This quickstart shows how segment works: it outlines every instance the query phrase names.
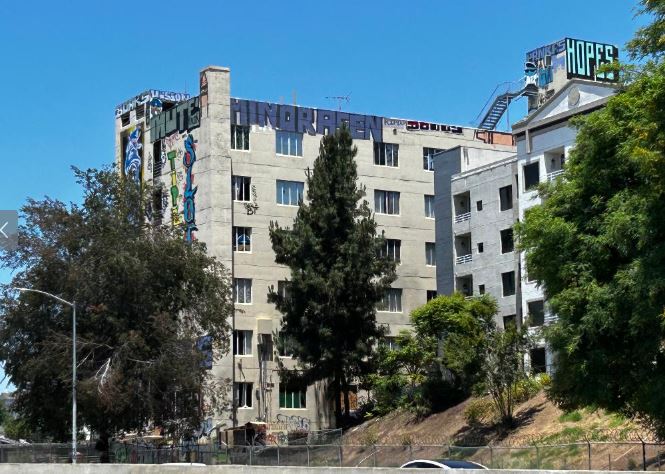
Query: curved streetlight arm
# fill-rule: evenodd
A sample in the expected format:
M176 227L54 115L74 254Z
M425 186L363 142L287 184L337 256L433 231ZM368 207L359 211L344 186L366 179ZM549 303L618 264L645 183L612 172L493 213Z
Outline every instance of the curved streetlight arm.
M69 302L57 296L47 292L40 290L26 288L16 287L8 287L11 289L21 292L33 292L48 296L58 301L71 307L75 307L75 303Z

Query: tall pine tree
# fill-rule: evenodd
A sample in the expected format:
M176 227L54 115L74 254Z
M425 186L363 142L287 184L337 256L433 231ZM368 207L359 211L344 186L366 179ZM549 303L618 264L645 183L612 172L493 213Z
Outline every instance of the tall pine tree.
M342 394L347 408L350 385L355 377L365 374L368 369L367 360L383 330L376 323L375 308L395 278L395 264L380 253L386 241L377 232L377 226L365 197L365 189L357 184L357 168L354 159L357 153L348 128L343 127L334 134L323 137L313 171L307 175L307 203L301 203L292 228L281 228L277 223L271 224L270 235L277 263L287 265L292 271L285 295L271 291L268 298L282 314L281 340L288 341L293 355L297 362L297 371L283 374L285 380L296 378L309 384L323 380L329 381L338 425L342 422Z

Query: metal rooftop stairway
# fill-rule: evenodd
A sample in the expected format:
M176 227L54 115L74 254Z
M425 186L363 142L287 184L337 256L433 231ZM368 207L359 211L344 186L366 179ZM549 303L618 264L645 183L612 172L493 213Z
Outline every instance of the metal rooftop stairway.
M511 90L511 85L516 83L503 83L498 85L486 103L484 108L478 116L482 115L482 119L478 123L477 128L487 130L494 130L512 101L522 96L530 96L538 93L533 87L523 86L516 90ZM521 87L524 82L520 82ZM507 86L505 89L501 86Z

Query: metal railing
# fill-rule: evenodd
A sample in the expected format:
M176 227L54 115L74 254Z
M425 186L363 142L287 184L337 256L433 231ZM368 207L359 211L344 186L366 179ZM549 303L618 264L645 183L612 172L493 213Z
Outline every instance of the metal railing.
M523 446L481 446L429 445L338 445L254 446L233 447L212 445L173 446L157 448L128 444L116 444L111 448L110 461L115 463L156 464L171 462L201 462L209 465L228 464L292 466L327 466L396 467L414 459L448 458L473 460L491 468L529 469L620 470L630 469L657 470L665 469L665 445L654 443L625 441L621 442L581 442L562 444ZM69 462L69 446L65 444L14 446L0 445L0 462ZM99 462L99 456L89 452L95 448L86 445L78 462Z
M225 464L285 466L375 467L397 467L413 459L438 459L443 458L473 460L490 468L506 469L621 470L665 470L665 444L640 441L583 441L564 444L538 444L527 446L457 446L450 444L421 445L417 444L359 445L328 444L324 445L265 445L250 446L188 445L157 447L126 443L113 443L108 457L111 463L158 464L173 462L198 462L210 465ZM64 444L0 445L0 463L68 463L70 445ZM79 462L100 462L100 453L94 450L94 445L79 446Z
M455 223L460 223L465 221L470 220L471 216L471 212L468 212L464 213L455 215Z
M549 173L547 173L547 179L548 181L552 181L563 174L564 172L564 170L562 168L561 170L557 170Z
M456 264L461 264L470 263L472 260L472 254L466 254L468 255L464 255L456 257Z

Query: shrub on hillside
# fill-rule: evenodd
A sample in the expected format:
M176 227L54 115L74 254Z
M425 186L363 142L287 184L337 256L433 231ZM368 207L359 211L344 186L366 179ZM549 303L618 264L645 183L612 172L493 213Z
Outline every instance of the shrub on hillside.
M493 402L490 398L478 398L470 401L464 411L464 416L468 425L472 426L476 426L493 423L495 421L497 412Z

